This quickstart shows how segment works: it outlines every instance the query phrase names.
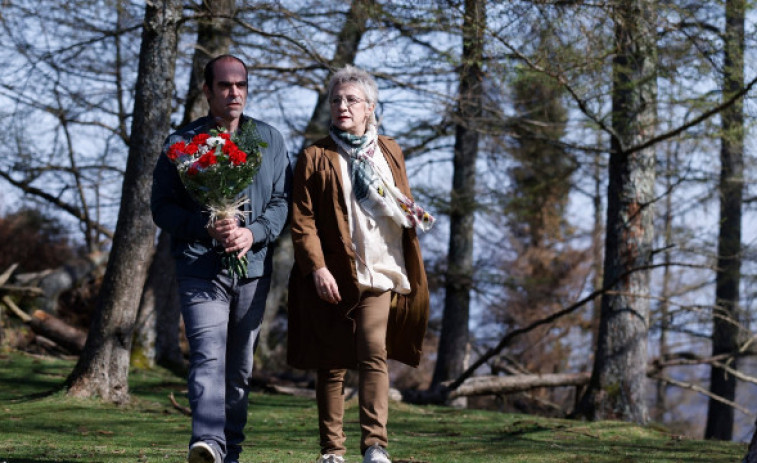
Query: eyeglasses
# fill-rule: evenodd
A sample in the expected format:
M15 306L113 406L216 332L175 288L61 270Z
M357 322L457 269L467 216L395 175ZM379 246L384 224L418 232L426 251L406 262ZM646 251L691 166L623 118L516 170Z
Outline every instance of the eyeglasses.
M345 102L347 107L350 107L358 103L362 102L367 100L352 96L345 97L335 97L331 99L330 103L334 106L341 106L342 102Z

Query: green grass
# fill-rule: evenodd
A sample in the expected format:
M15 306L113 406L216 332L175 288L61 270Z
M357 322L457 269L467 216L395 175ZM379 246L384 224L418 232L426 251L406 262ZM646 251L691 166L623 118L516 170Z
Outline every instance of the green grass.
M0 355L0 463L103 463L184 462L186 445L190 432L190 420L172 407L167 396L173 392L179 402L186 405L184 380L162 370L131 372L132 404L120 407L91 400L71 399L61 392L48 393L58 387L73 367L73 361L38 357L12 352ZM747 449L743 444L713 442L681 438L652 427L642 427L620 422L586 422L540 418L532 416L430 406L421 407L392 402L389 422L390 448L395 463L596 462L674 462L729 463L739 461ZM315 402L309 399L255 393L251 395L250 417L242 461L264 463L314 462L318 446ZM347 462L359 463L357 409L354 399L348 402L345 427L348 437Z

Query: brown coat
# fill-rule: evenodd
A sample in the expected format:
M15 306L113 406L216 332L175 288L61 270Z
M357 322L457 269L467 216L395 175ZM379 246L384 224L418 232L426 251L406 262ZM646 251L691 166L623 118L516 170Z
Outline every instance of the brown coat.
M307 148L298 158L293 179L291 233L294 247L295 263L290 276L288 308L288 361L291 366L301 369L326 368L356 368L355 326L351 313L359 300L355 260L348 220L348 211L343 192L339 156L336 144L330 137L326 137ZM412 366L419 365L429 312L429 297L427 279L415 229L403 229L403 250L411 291L408 295L393 295L387 332L387 356ZM402 151L393 139L380 135L379 144L393 175L397 187L407 196L411 197ZM316 292L312 272L325 265L336 279L342 300L336 306L319 298Z

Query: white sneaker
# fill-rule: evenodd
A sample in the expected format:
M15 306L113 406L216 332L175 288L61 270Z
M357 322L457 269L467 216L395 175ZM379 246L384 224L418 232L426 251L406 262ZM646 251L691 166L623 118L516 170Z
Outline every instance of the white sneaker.
M378 444L374 444L367 449L364 455L363 463L391 463L388 452L382 447Z
M191 445L188 453L187 460L188 463L222 463L220 456L216 450L209 444L202 441L198 441Z
M339 455L333 454L322 454L318 459L316 463L345 463L345 461L343 457Z

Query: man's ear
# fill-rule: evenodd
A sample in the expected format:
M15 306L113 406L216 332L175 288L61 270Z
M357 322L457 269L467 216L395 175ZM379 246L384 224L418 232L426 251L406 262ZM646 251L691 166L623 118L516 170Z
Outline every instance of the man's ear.
M209 101L211 96L211 91L207 84L203 84L203 92L207 100Z

